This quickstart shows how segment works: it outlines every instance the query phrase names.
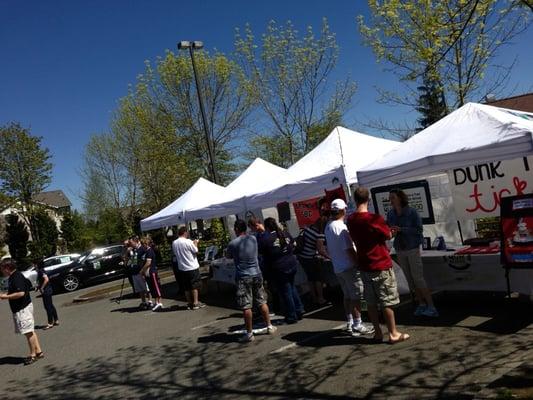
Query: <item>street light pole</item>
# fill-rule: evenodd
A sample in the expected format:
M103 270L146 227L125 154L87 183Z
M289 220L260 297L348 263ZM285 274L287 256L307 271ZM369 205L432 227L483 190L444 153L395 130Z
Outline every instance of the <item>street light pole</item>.
M212 140L209 130L200 86L198 77L197 68L194 55L194 50L203 48L203 43L199 41L182 41L178 43L178 49L188 49L191 58L197 93L205 135L212 178L212 181L216 184L218 184L218 179L215 166L215 158Z

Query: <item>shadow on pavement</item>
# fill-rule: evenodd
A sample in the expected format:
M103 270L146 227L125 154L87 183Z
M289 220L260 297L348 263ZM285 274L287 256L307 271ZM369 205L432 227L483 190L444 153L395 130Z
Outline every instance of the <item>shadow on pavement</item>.
M1 357L0 360L0 365L19 365L24 363L25 359L26 358L20 357L7 356L5 357Z

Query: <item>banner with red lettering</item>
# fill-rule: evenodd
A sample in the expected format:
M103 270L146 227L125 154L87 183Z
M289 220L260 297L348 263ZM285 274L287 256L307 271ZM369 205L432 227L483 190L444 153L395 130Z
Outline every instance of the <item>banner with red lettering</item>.
M501 198L518 195L533 193L533 156L511 160L490 162L462 168L457 168L449 172L450 184L456 215L459 220L470 219L500 215Z
M297 221L300 228L303 228L314 223L318 219L319 215L318 200L321 198L318 197L293 203Z

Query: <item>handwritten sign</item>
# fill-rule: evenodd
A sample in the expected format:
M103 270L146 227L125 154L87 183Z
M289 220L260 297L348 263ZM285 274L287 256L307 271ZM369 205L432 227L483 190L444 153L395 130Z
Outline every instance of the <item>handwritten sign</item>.
M371 189L372 200L375 208L375 212L386 218L387 214L392 207L389 198L389 194L392 189L402 189L406 194L409 201L409 206L416 209L422 219L423 224L435 224L434 216L428 182L424 180L420 181L409 182L393 185L378 187Z
M312 224L320 217L318 203L319 197L293 203L294 208L297 221L300 228L303 228Z
M450 183L457 219L470 219L500 215L501 198L512 196L533 193L533 157L524 157L519 159L504 161L496 161L488 163L474 165L462 168L457 168L449 172Z

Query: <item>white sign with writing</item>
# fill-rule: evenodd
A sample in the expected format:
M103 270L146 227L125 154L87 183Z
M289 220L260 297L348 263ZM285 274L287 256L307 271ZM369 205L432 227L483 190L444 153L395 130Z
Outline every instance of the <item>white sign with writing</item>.
M375 188L371 189L373 202L376 212L386 218L388 212L391 208L391 204L389 200L389 194L391 189L399 188L405 192L409 201L409 206L417 210L424 224L434 224L434 218L430 194L427 181L419 181L417 182L411 182L394 185Z
M460 168L449 171L450 186L457 218L461 220L500 215L500 200L504 197L530 193L533 193L533 156L504 161L497 161Z

